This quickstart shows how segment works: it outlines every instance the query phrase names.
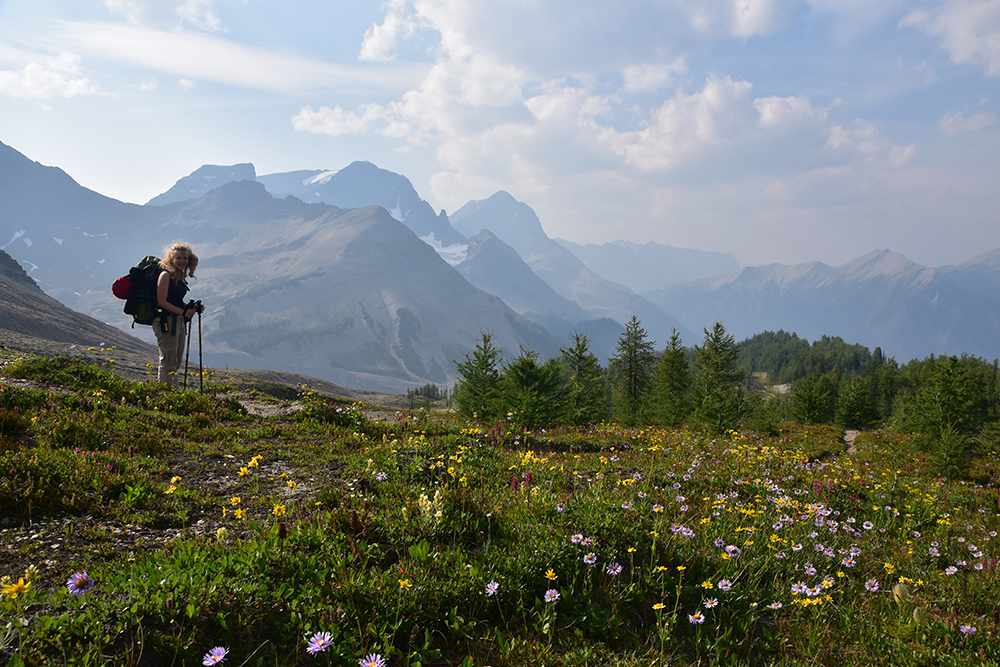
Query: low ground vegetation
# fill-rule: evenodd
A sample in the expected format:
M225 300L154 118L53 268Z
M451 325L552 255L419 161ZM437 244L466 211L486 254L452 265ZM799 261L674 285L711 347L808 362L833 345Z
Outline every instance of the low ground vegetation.
M204 395L119 379L105 365L53 358L7 358L0 384L0 544L0 659L12 665L249 665L612 664L827 665L1000 665L1000 612L995 595L1000 503L995 479L945 478L935 472L938 459L913 433L885 428L860 433L849 452L836 425L773 420L762 430L735 421L729 428L622 426L606 421L527 427L516 414L462 416L425 410L388 411L388 421L370 421L371 407L338 401L300 387L293 397L304 409L271 417L252 416L224 386L211 383ZM517 363L519 400L531 403L532 355L523 352ZM579 345L569 348L584 375L595 368ZM591 405L591 398L565 392L559 407ZM30 378L38 388L19 387L12 378ZM497 394L477 394L486 406ZM488 339L478 353L491 358Z

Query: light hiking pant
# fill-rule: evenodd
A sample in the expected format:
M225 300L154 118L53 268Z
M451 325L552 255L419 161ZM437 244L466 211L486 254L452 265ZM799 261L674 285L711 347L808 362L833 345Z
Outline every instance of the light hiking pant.
M159 320L154 322L153 327L159 350L158 381L173 386L177 386L180 367L184 357L185 337L186 327L182 316L170 317L168 321L172 329L176 328L175 332L163 332Z

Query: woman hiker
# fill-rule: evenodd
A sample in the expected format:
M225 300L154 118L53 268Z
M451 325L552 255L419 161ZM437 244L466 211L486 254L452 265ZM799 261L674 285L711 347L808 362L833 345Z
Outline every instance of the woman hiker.
M185 303L184 298L188 292L187 277L194 278L198 262L198 258L187 243L175 243L167 248L164 253L164 259L160 261L161 272L157 280L157 302L160 314L159 319L153 326L159 350L158 381L171 386L177 386L177 372L183 359L186 329L185 324L195 313L204 312L204 307L199 304L197 308Z

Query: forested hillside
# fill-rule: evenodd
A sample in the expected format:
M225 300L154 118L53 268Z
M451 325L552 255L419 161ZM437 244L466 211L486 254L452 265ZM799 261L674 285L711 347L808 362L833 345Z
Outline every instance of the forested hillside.
M776 332L765 331L739 343L738 366L750 374L766 373L768 381L777 384L792 383L816 372L827 373L838 367L843 374L851 376L861 374L875 358L881 358L882 353L878 347L874 353L863 345L846 343L842 338L825 336L811 343L795 334L780 330Z

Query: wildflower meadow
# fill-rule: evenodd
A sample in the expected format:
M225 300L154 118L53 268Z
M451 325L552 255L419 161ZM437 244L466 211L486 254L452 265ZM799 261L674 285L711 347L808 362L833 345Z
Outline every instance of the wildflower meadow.
M1000 611L996 569L1000 548L1000 493L995 485L934 476L932 462L901 436L885 430L861 432L849 450L836 427L780 423L777 435L737 429L718 433L602 424L529 430L505 418L485 424L444 411L381 411L311 392L296 397L306 408L284 417L253 417L219 384L202 396L125 381L96 366L56 359L8 361L3 376L49 382L58 392L0 382L0 514L9 518L0 531L0 660L12 665L642 665L1000 665Z

